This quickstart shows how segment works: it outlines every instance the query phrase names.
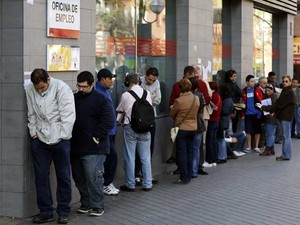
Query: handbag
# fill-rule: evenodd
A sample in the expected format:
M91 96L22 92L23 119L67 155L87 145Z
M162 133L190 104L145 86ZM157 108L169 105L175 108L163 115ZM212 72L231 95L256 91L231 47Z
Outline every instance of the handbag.
M179 129L179 127L184 121L188 116L190 113L195 103L196 98L195 95L192 103L192 104L184 118L179 122L177 124L173 124L173 125L170 132L171 138L172 143L174 143L176 139Z

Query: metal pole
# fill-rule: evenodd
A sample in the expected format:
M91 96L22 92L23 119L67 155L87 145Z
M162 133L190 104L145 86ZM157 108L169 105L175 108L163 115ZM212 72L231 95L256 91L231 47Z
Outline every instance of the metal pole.
M138 25L137 20L137 12L138 14L137 0L135 0L135 19L134 17L135 21L135 73L137 73L137 23Z

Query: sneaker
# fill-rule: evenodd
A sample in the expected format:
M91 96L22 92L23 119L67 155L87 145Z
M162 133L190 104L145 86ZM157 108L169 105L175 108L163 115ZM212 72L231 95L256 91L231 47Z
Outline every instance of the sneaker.
M152 188L148 188L144 187L143 190L144 191L148 192L152 190Z
M245 153L236 151L233 151L233 154L238 157L240 157L246 155Z
M252 150L256 153L261 153L261 152L259 148L255 148Z
M120 190L115 187L113 183L111 183L110 186L112 189L119 193Z
M212 163L212 166L215 167L217 166L217 163Z
M114 186L110 184L107 186L103 186L103 190L104 194L109 195L118 195L118 192L111 186Z
M97 208L93 208L91 212L90 211L90 216L94 216L97 217L102 216L104 212L104 209Z
M33 223L40 224L44 223L53 222L54 220L54 218L52 217L47 218L43 217L40 215L37 216L33 218Z
M69 222L69 217L67 216L59 216L59 217L57 221L58 224L68 224Z
M250 153L251 151L251 149L250 148L246 148L243 150L241 150L245 153Z
M122 191L133 192L135 191L135 188L129 188L125 185L121 185L123 186L120 186L120 190Z
M209 168L213 166L213 165L206 162L204 162L202 166L205 168Z
M77 213L84 214L88 213L92 211L92 208L91 207L81 206L77 211Z
M136 186L142 186L142 178L140 177L136 177L135 180Z

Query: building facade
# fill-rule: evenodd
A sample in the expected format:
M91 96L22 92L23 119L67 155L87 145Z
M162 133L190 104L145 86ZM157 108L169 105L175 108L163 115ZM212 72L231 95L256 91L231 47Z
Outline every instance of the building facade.
M28 217L37 213L35 194L34 176L29 145L24 88L24 83L28 82L31 71L38 67L47 68L51 76L64 80L75 90L77 73L83 70L96 71L104 67L111 69L117 76L111 93L116 105L123 90L123 77L129 72L143 73L143 67L147 64L159 68L162 91L162 102L159 107L157 121L157 135L153 163L153 173L157 174L168 169L163 162L169 157L172 147L169 137L169 132L172 122L168 115L168 101L173 83L182 78L185 65L201 64L203 76L209 80L213 79L218 70L235 69L239 76L239 84L243 86L245 77L249 74L265 76L269 70L275 71L278 75L293 74L293 42L294 22L293 18L297 11L297 0L291 0L163 0L164 10L157 16L147 8L151 0L117 0L113 1L97 0L77 0L80 4L79 10L74 8L73 12L80 13L80 28L71 33L74 37L55 36L50 33L48 16L52 2L66 2L66 0L57 1L43 0L0 0L0 7L0 204L0 216ZM73 63L65 67L61 65L55 67L51 63L69 54ZM121 153L121 126L117 135L117 147ZM118 179L123 177L121 162L119 159ZM74 187L74 201L78 201L78 195ZM65 21L72 21L74 17L70 17ZM69 11L66 7L60 11ZM53 190L55 190L55 181L53 181ZM59 45L59 51L54 47Z

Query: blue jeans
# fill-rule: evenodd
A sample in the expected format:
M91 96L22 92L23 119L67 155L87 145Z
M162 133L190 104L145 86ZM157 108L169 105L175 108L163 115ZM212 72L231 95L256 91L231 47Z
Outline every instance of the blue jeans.
M192 174L193 168L193 148L195 144L198 140L195 137L197 133L196 131L189 131L179 130L176 139L176 149L179 161L180 176L180 180L181 180L186 183L190 182ZM198 146L198 150L199 148L201 146Z
M53 160L57 179L57 188L56 192L57 200L57 214L60 216L68 216L70 212L70 208L69 204L71 200L71 180L70 157L70 140L62 140L58 143L53 145L48 145L42 142L37 138L31 140L31 148L33 160L34 169L35 173L35 180L37 196L37 204L40 211L40 214L42 217L49 218L53 217L53 201L51 191L49 178L50 170L50 166Z
M80 202L81 202L81 206L95 208L104 209L104 201L103 184L104 162L107 155L86 155L79 157L75 157L71 159L72 169L72 173L76 186L79 191L81 197Z
M295 128L297 136L299 136L300 134L300 107L298 106L296 106L294 112L294 117L296 129Z
M237 151L239 152L243 150L246 138L246 134L245 131L240 131L233 134L228 135L231 137L235 137L237 138L237 142L233 144L232 145L232 149L233 151Z
M135 155L137 150L142 164L143 184L143 188L151 188L152 186L151 158L150 153L150 143L151 137L150 132L141 133L137 133L132 130L130 124L126 124L124 127L123 151L123 158L125 177L125 183L128 188L135 188Z
M208 126L206 136L206 161L209 163L215 163L217 160L218 155L217 150L217 132L219 124L219 122L217 121L208 121Z
M276 124L272 123L265 123L265 127L266 139L266 147L273 147L275 143L275 136L276 128Z
M217 138L218 152L218 159L221 160L225 160L227 157L227 146L224 138L220 139L222 138L218 139Z
M290 121L286 121L282 120L281 119L280 124L282 131L283 142L282 145L282 155L280 155L284 158L290 159L291 158L292 150L291 130L291 126L292 122Z
M200 148L202 141L203 133L196 133L196 134L193 140L193 150L192 155L193 153L192 166L192 176L197 176L199 167L200 157Z

